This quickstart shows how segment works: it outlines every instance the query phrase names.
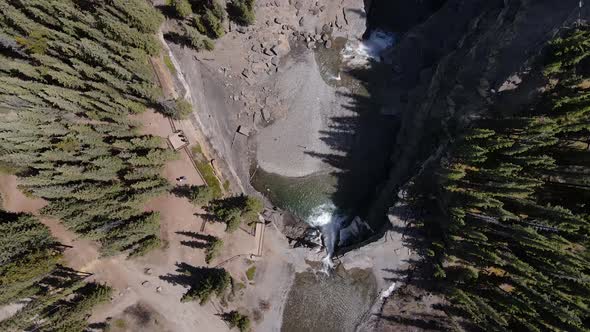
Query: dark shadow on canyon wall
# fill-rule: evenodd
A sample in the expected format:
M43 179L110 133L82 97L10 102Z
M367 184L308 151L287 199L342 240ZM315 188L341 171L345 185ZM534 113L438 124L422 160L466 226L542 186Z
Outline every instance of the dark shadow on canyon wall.
M335 153L328 154L311 151L307 153L330 165L337 170L333 173L337 179L336 189L331 198L336 207L345 214L351 217L360 216L364 219L368 212L368 207L379 191L382 183L386 180L391 165L390 156L396 135L399 121L397 117L388 106L387 95L384 88L391 76L391 68L386 64L374 63L366 68L352 69L342 76L349 75L354 82L350 92L339 92L339 99L343 101L343 108L349 110L350 114L343 116L334 116L329 119L329 129L320 132L321 138ZM380 229L384 219L370 221L371 229Z

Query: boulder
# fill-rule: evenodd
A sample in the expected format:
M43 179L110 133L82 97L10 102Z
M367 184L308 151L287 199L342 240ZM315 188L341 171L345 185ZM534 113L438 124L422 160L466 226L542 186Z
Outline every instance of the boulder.
M329 49L330 48L332 47L332 42L331 40L327 40L324 45L325 45L325 47Z
M253 65L252 63L251 70L253 74L256 74L263 73L266 69L266 65L263 63L254 63Z
M270 114L267 109L263 108L262 108L260 112L262 117L264 121L268 122L272 119L271 118Z
M290 51L290 46L288 41L282 37L281 42L280 40L279 44L275 45L271 48L271 51L276 55L283 56L289 53Z
M276 56L271 59L271 64L275 66L278 66L280 62L280 60L278 56Z
M278 55L278 48L277 50L278 45L274 45L270 48L270 52L274 55L276 55L274 56Z
M267 48L266 47L263 51L264 54L268 56L272 56L276 55L271 49Z
M334 22L334 27L335 25L338 29L342 28L342 24L339 22L339 18L337 15Z

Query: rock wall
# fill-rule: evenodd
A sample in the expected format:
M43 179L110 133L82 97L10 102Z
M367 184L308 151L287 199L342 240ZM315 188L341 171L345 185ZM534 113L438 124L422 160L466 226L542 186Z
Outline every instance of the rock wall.
M441 146L453 139L454 133L468 125L471 120L487 112L499 112L492 106L501 100L507 108L514 107L514 98L527 99L534 98L545 83L541 78L529 79L528 71L546 44L562 27L574 23L580 14L586 19L590 16L588 8L578 9L579 0L448 0L443 3L439 1L426 1L429 5L407 7L419 13L408 13L418 24L401 33L399 41L386 57L393 67L387 91L391 97L390 104L391 112L400 114L401 127L395 139L396 143L391 157L393 165L387 182L373 206L373 218L378 218L394 200L394 193L413 174L415 169ZM374 0L373 9L388 2L391 8L402 8L403 1ZM406 14L402 12L391 12L391 20L395 21ZM519 86L519 81L534 82Z
M391 98L390 112L399 114L401 126L394 139L396 143L391 153L392 167L386 184L373 205L371 218L379 218L388 212L390 220L399 217L395 208L386 210L404 200L397 197L398 191L429 162L434 165L458 132L473 120L490 113L510 114L539 96L547 82L538 72L529 70L538 64L543 47L564 27L574 24L579 18L588 21L590 17L590 6L579 9L579 0L467 0L425 1L406 7L407 1L373 0L370 26L390 28L400 33L398 42L385 57L392 65L391 79L386 89ZM436 306L445 300L400 284L401 290L383 304L377 320L367 322L370 330L387 331L417 331L436 330L446 324L444 312L436 311ZM431 176L426 182L435 187L436 182ZM382 17L384 12L390 16L391 23ZM401 9L413 11L405 14ZM425 172L433 173L432 168Z

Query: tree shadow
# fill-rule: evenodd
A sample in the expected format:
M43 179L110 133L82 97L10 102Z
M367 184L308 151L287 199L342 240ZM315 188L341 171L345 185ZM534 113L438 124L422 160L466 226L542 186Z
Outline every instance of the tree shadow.
M379 238L387 225L386 218L387 206L381 206L378 214L373 211L372 203L380 194L383 184L387 180L392 163L390 156L394 148L394 143L399 124L397 116L392 112L386 91L391 71L390 65L374 62L366 67L360 68L349 68L341 71L342 81L351 82L346 90L338 89L336 93L340 104L336 115L328 117L326 128L320 132L320 139L328 147L330 152L306 151L307 155L318 159L332 168L331 174L336 180L335 188L330 198L339 213L347 217L340 227L345 229L351 225L353 217L358 216L367 224L356 228L350 233L337 230L334 235L336 246L336 254L340 254L366 244L365 240L373 241ZM376 215L380 217L369 217Z
M428 250L432 245L426 240L433 238L428 236L438 231L433 227L426 227L415 220L425 221L429 225L435 225L440 223L430 221L440 217L436 214L438 201L432 197L425 197L422 193L435 193L439 191L434 169L436 162L426 164L432 174L423 178L419 184L409 187L401 186L420 170L412 167L416 162L413 158L402 165L400 160L391 160L400 147L395 144L399 131L399 117L406 108L407 97L398 91L394 93L389 92L396 78L394 68L384 63L373 63L367 67L351 69L347 73L359 86L346 92L338 92L344 111L327 119L328 127L320 132L322 141L329 147L330 153L307 151L308 155L317 158L334 169L333 174L336 179L336 187L331 199L335 206L350 218L337 233L339 237L335 250L335 257L380 239L389 230L402 235L402 247L398 250L409 250L414 254L401 265L410 267L399 268L392 264L393 268L384 270L384 280L389 283L397 282L413 289L408 294L408 302L421 302L415 299L424 294L434 294L437 300L444 299L445 283L434 278L433 262L439 257L430 257ZM434 313L417 311L417 315L391 315L387 313L378 317L403 326L434 330L444 330L446 325L445 311L429 309ZM342 238L343 231L352 224L350 219L359 215L369 226L371 231L366 232L351 243ZM400 189L404 189L406 198L398 199L397 194ZM388 221L388 215L393 215L402 222ZM397 167L404 170L395 174L390 172ZM394 205L394 201L404 201L403 205ZM388 181L396 185L385 185Z
M178 16L172 5L162 4L164 5L156 5L155 8L159 10L166 18L171 19L182 19L182 18Z
M209 242L215 239L215 237L210 235L197 233L198 232L188 231L178 231L174 233L181 235L193 238L194 239L202 241Z
M109 329L109 324L105 322L95 322L97 323L92 323L88 325L88 328L91 330L108 331Z
M193 241L180 241L181 245L187 246L187 247L195 249L204 249L210 246L209 245L207 242Z
M394 315L388 316L379 314L375 316L377 316L381 319L397 323L404 326L406 328L411 326L426 330L433 331L447 331L447 327L440 323L440 317L435 315L420 315L415 318L404 317L400 315Z
M192 44L189 38L186 36L173 31L169 31L164 34L164 36L165 40L169 41L175 44L182 45L180 46L185 47L192 48Z
M167 275L163 275L158 278L169 283L173 285L179 285L188 288L194 287L202 282L206 276L210 268L200 267L193 266L183 262L179 263L175 263L177 273L175 274L168 273Z
M183 245L195 249L205 249L210 247L210 243L216 238L214 236L203 234L191 231L177 231L176 234L186 236L191 238L195 240L184 240L180 242Z

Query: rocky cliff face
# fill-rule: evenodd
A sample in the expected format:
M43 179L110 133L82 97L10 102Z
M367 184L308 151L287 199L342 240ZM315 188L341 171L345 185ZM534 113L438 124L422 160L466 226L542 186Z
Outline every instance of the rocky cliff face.
M545 45L562 27L573 23L580 17L587 19L590 15L588 8L578 9L579 0L469 0L425 1L403 7L407 1L374 0L370 12L370 26L391 28L400 30L400 39L385 58L394 66L386 92L391 96L389 108L400 115L401 126L392 155L393 164L388 182L373 207L376 214L392 204L393 194L414 172L421 163L452 139L456 130L467 126L470 120L488 112L508 112L536 96L545 83L542 79L529 75L528 71ZM502 105L501 110L491 105Z
M388 180L372 208L373 218L377 218L398 200L397 192L429 161L436 163L456 134L473 120L486 114L509 114L520 109L541 93L548 82L532 69L539 60L544 46L565 26L574 24L580 17L584 20L590 19L590 11L588 7L580 9L578 0L470 0L424 1L404 8L413 12L406 14L403 10L404 1L375 0L370 11L370 26L394 29L400 33L398 42L385 57L393 69L386 90L390 98L388 106L390 112L399 114L401 126L395 137L395 145L391 154L392 166ZM371 322L371 330L388 331L413 331L438 330L448 323L443 312L437 309L444 300L406 285L384 303L379 320ZM391 218L404 218L393 207L389 212ZM429 185L436 186L436 182L428 179Z

